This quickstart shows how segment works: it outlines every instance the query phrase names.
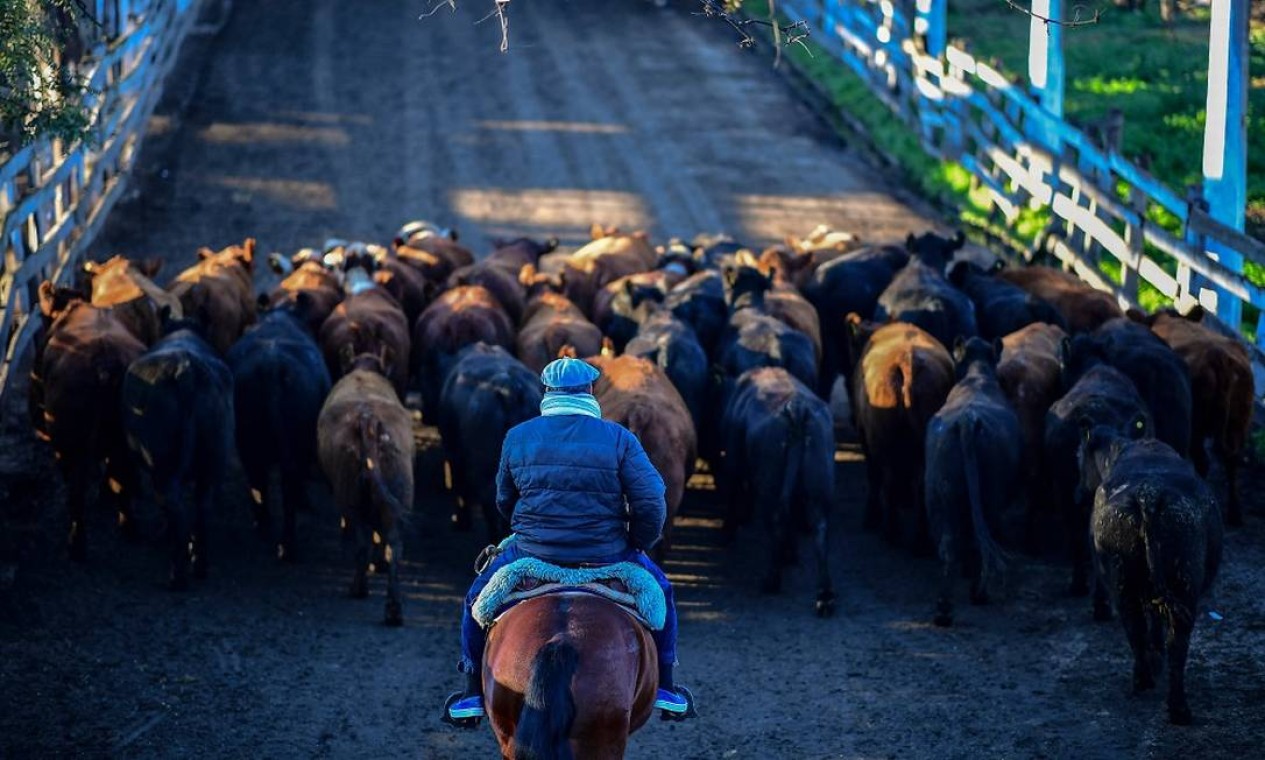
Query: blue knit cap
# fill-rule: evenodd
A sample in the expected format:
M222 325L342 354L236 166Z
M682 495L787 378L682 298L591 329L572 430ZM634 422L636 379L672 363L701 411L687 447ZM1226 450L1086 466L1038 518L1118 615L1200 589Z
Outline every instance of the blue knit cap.
M600 375L600 371L586 362L576 358L564 357L554 360L545 366L540 376L542 384L547 388L570 388L592 384Z

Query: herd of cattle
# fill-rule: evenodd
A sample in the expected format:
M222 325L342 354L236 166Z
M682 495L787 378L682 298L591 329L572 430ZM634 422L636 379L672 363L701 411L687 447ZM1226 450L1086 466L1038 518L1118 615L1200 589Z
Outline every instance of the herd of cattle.
M961 565L972 579L971 600L981 604L1006 557L990 526L1020 503L1031 525L1050 515L1066 524L1074 592L1087 594L1093 578L1095 617L1110 618L1112 594L1135 655L1134 687L1148 688L1168 650L1171 720L1189 721L1181 678L1198 599L1215 575L1220 556L1221 511L1206 483L1209 441L1229 474L1228 520L1241 521L1235 466L1243 451L1254 399L1249 359L1241 344L1200 323L1200 315L1122 313L1114 299L1053 268L984 268L957 254L964 241L926 234L897 245L863 245L852 235L823 228L756 254L727 237L704 237L654 248L644 235L594 227L593 240L566 258L552 252L558 241L512 240L478 259L449 232L418 221L402 227L389 247L335 240L268 263L283 279L257 298L255 242L207 251L165 289L153 284L156 266L120 258L86 265L78 287L40 286L42 325L30 387L36 433L50 442L68 483L71 557L85 558L85 495L104 464L103 499L114 499L122 528L134 531L132 500L144 471L167 518L173 589L207 573L207 520L236 443L259 530L286 560L296 557L295 518L316 462L328 477L355 560L352 595L367 595L367 572L386 569L388 624L403 622L398 576L403 520L414 502L413 414L403 402L418 396L425 420L440 430L459 528L480 512L493 539L509 529L493 503L500 442L509 428L539 413L541 367L560 354L587 358L603 371L595 390L605 416L632 429L665 479L671 517L697 464L705 461L726 501L725 535L756 519L769 540L763 590L776 591L802 532L813 536L817 614L830 614L835 597L827 564L834 484L835 426L828 400L841 374L866 458L869 486L864 525L918 549L938 549L945 570L934 621L952 624L952 583ZM279 469L283 526L274 534L269 480ZM670 518L659 552L670 552Z

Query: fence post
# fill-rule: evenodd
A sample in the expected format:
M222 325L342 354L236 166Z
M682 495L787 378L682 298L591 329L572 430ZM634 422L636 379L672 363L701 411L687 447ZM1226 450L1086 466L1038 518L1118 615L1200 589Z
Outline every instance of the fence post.
M1062 42L1062 28L1060 24L1046 22L1037 15L1054 20L1062 20L1062 0L1032 0L1031 11L1033 15L1030 20L1029 81L1044 112L1039 124L1034 125L1028 130L1031 137L1042 141L1052 152L1058 153L1059 141L1056 123L1062 119L1064 106L1065 72Z
M1212 217L1238 230L1244 229L1246 199L1246 132L1248 77L1248 0L1211 0L1211 13L1207 103L1203 158L1204 194ZM1219 292L1217 300L1217 315L1230 326L1238 328L1241 318L1241 302L1236 298ZM1232 271L1242 272L1242 255L1226 246L1211 242L1207 251Z
M947 0L916 0L916 17L914 23L914 32L923 38L926 55L939 59L944 53L946 45L946 31L947 25L946 18Z

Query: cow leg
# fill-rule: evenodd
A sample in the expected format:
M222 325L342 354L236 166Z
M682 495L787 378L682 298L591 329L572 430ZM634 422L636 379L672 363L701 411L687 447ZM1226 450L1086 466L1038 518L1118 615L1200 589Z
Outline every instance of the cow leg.
M77 563L87 561L86 536L86 493L90 466L87 457L79 454L63 455L63 467L68 487L67 503L70 521L68 544L70 558Z
M1184 672L1187 662L1190 638L1193 628L1194 605L1170 611L1168 615L1169 633L1167 642L1169 675L1169 686L1167 701L1170 722L1176 725L1189 725L1193 718L1187 701L1184 684Z
M465 476L465 467L464 460L455 455L444 461L448 472L448 478L452 484L451 490L454 494L455 504L451 519L454 528L461 532L466 532L472 529L471 508L468 489Z
M353 554L354 571L352 581L349 588L349 593L352 598L362 599L369 597L367 573L370 560L370 530L357 522L350 526L346 533L354 543Z
M880 493L880 501L882 513L882 536L889 544L896 544L900 542L901 527L900 512L900 502L896 495L901 492L902 485L896 472L890 467L885 467L883 471Z
M384 623L388 626L395 627L403 625L402 600L399 584L399 571L401 556L402 542L398 526L393 526L385 538L388 579L387 599L385 605Z
M296 528L297 514L300 509L307 512L307 491L303 473L282 471L283 508L284 512L282 535L277 545L278 559L290 562L296 561Z
M201 580L207 577L209 565L209 541L207 533L207 521L216 487L208 477L207 480L200 479L196 486L192 531L190 546L192 573L194 578Z
M1090 544L1089 529L1087 516L1079 506L1075 504L1069 512L1068 524L1071 544L1073 571L1070 593L1074 596L1085 596L1089 594Z
M781 590L782 578L782 559L789 530L787 524L787 505L780 503L776 495L768 493L767 498L761 498L765 494L755 493L755 501L765 507L764 525L769 546L768 565L760 587L763 593L776 593Z
M830 617L835 611L836 597L829 569L829 517L824 508L830 503L828 499L823 502L819 502L813 534L814 548L816 563L818 589L815 608L818 617Z
M936 626L947 627L953 625L953 586L955 582L955 567L958 563L957 548L957 542L951 525L947 523L941 527L939 546L939 554L942 564L941 585L933 622Z
M269 490L269 468L255 465L249 465L244 467L248 486L250 492L252 513L255 530L261 539L265 541L271 541L273 537L270 510L268 502Z
M1227 482L1228 499L1227 512L1227 522L1230 526L1238 527L1243 525L1243 515L1238 482L1239 453L1230 451L1225 447L1218 443L1215 447L1216 452L1223 465Z
M879 530L883 523L882 500L882 492L884 475L883 470L876 458L866 452L865 457L867 477L867 496L863 529L867 531L874 531Z
M184 506L179 483L169 483L165 487L155 483L156 498L166 517L169 547L170 569L168 586L171 591L186 591L189 586L191 523L188 510Z
M1189 451L1190 455L1190 459L1197 472L1201 478L1207 479L1210 469L1210 459L1208 455L1206 438L1202 434L1196 433L1192 438Z
M915 531L913 539L912 552L916 557L928 557L932 555L933 549L927 511L925 507L926 492L924 479L922 473L923 466L920 461L917 475L913 480L910 486L914 505L915 517Z
M1147 619L1140 590L1126 586L1119 597L1120 615L1134 659L1132 682L1132 689L1135 694L1153 688L1155 684L1148 657L1149 641Z
M109 455L106 467L107 483L115 503L119 528L126 540L133 541L140 538L134 512L134 503L139 487L139 473L132 458L122 445L113 449Z

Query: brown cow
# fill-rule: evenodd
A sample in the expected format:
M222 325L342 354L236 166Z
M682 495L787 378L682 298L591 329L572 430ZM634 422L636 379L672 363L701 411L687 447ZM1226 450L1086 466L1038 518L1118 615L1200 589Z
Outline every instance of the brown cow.
M198 251L199 262L180 273L168 289L180 300L184 316L201 324L210 342L222 356L247 327L255 321L257 304L254 296L252 275L255 246L255 240L248 237L241 246L230 246L216 253L204 247Z
M318 417L318 450L322 468L331 483L334 499L341 512L344 542L354 543L355 568L349 594L355 599L368 596L367 571L373 570L371 544L383 543L383 554L388 572L385 624L395 626L403 624L402 601L399 585L403 522L413 503L413 464L415 449L410 413L401 404L391 383L381 373L390 370L389 349L385 354L386 368L378 356L360 355L351 360L351 371L333 387Z
M325 321L320 330L318 340L332 377L336 379L348 371L346 351L349 346L363 346L365 352L377 354L384 346L389 349L393 358L388 374L401 399L406 395L410 363L410 337L408 321L400 304L383 288L368 280L369 274L359 267L349 272L345 288L346 296Z
M1091 332L1110 319L1124 316L1115 298L1107 293L1097 290L1070 274L1054 268L1042 266L1029 266L1003 269L997 276L1050 303L1062 314L1071 333Z
M598 353L602 346L602 334L571 301L561 294L544 291L530 301L524 313L524 319L517 338L517 357L534 372L540 373L546 364L558 357L563 347L570 346L581 356L590 356Z
M460 286L442 294L422 314L413 327L413 341L417 348L413 355L413 372L420 382L425 413L432 420L437 413L440 394L444 383L462 348L481 342L500 346L508 351L514 351L515 331L514 326L504 308L488 289L480 286Z
M132 530L131 499L137 485L137 475L127 448L122 427L120 396L123 379L130 364L142 355L146 349L114 310L93 307L84 295L74 290L56 288L49 281L39 287L39 303L47 338L32 373L40 384L42 393L41 420L34 420L38 434L50 441L68 486L68 509L70 518L69 549L72 560L86 560L85 511L88 484L104 461L107 486L101 493L112 493L116 500L120 526Z
M807 239L788 237L785 244L775 245L765 249L758 258L758 266L764 274L775 273L775 284L789 284L801 290L811 281L816 270L823 265L862 246L860 239L851 233L830 231L823 225L814 230Z
M304 322L313 334L317 334L325 321L343 299L343 294L338 276L316 261L308 260L298 264L267 296L267 307L272 308L297 302L301 294L306 294L308 307L304 314Z
M615 228L604 229L595 224L592 229L593 240L573 253L565 262L563 271L564 293L587 314L593 315L594 300L599 290L618 279L628 275L652 270L657 264L657 255L644 232L629 234L621 233Z
M594 393L602 408L603 418L623 425L636 435L665 482L667 510L662 542L654 549L660 562L670 549L672 523L682 500L686 483L693 473L697 450L696 431L685 403L663 370L650 361L632 356L611 357L604 354L586 360L602 372L595 384Z
M381 286L399 302L409 323L412 324L430 302L440 288L439 284L429 280L423 272L380 246L367 246L367 254L373 257L372 276L374 282Z
M1046 415L1050 407L1063 393L1061 364L1062 344L1067 335L1059 327L1043 323L1033 323L1004 337L1001 359L997 366L996 374L1002 390L1017 414L1024 442L1024 457L1025 481L1028 492L1028 513L1030 520L1036 508L1044 506L1052 507L1043 460ZM1035 536L1031 531L1028 537L1031 544L1035 545ZM1036 526L1029 522L1030 531Z
M112 308L135 337L148 347L162 336L162 308L167 307L174 318L182 318L182 309L178 299L154 283L152 279L162 267L162 259L152 259L142 262L135 262L120 256L115 256L105 262L87 262L84 266L93 307Z
M861 356L852 378L852 404L854 424L860 435L866 458L869 488L865 521L866 529L881 528L886 539L895 541L901 533L899 515L902 504L916 511L915 548L925 550L928 533L924 497L924 439L929 421L942 406L955 382L954 362L946 349L933 336L912 324L896 322L879 327L862 322L859 316L851 312L846 319L852 330L855 355Z
M1211 437L1214 450L1225 468L1229 492L1227 522L1233 526L1242 525L1242 510L1237 479L1237 471L1250 429L1254 403L1254 378L1249 354L1241 342L1201 324L1204 316L1204 308L1197 306L1184 317L1169 309L1146 317L1132 310L1129 316L1146 324L1185 361L1190 370L1193 400L1191 460L1201 476L1206 477L1210 468L1205 441Z

